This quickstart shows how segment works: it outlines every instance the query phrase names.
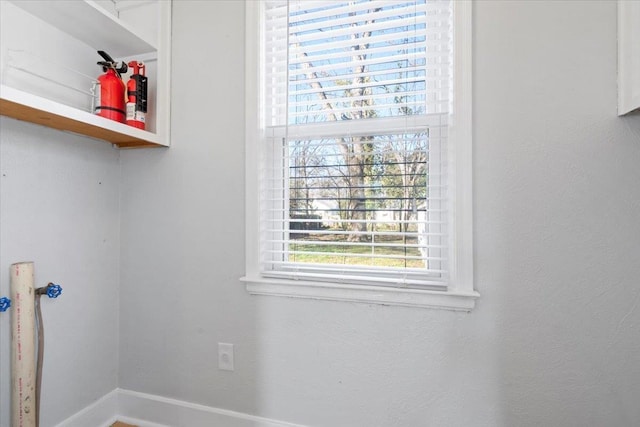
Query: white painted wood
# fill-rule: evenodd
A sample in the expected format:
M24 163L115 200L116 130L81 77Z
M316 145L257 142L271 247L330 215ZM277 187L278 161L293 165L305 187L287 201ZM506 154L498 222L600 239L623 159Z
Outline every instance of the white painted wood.
M620 0L618 2L618 114L623 115L640 108L640 1Z
M449 169L450 193L454 199L452 224L451 229L453 236L449 257L451 265L448 290L453 293L474 294L473 259L473 187L472 118L472 2L454 2L454 86L455 90L451 123L449 129L449 157L455 166Z
M155 114L151 117L155 122L155 131L163 145L170 146L171 142L171 76L172 56L171 47L172 25L172 1L160 1L159 6L159 20L157 60L155 100L149 99L150 108L155 107Z
M144 140L156 145L168 146L170 135L170 110L171 24L172 2L155 0L136 3L136 8L120 12L106 8L105 3L86 0L40 1L24 1L12 0L8 3L17 16L19 9L22 25L17 26L1 40L3 61L2 80L2 96L19 99L34 108L44 111L54 110L58 115ZM149 78L148 114L147 132L87 113L89 95L78 95L78 91L88 92L91 86L92 76L100 74L100 69L94 64L100 59L92 50L104 50L117 59L143 59L147 64L147 74ZM80 41L88 50L61 62L71 70L60 75L60 71L37 70L34 75L44 77L36 81L38 85L29 84L34 80L15 80L18 68L7 67L5 63L10 56L5 52L13 50L27 54L45 61L49 58L55 58L73 48L69 43ZM49 28L49 33L61 32L62 36L51 46L43 49L28 29L40 26ZM75 82L72 86L77 89L64 91L62 79L76 71L86 76L87 81ZM28 91L33 94L12 92L10 88ZM14 74L7 77L7 68ZM60 81L61 86L51 83ZM128 74L122 79L127 82Z
M102 427L110 427L117 421L133 425L137 427L171 427L163 424L154 423L144 420L138 418L134 418L120 415L118 415L113 418L113 420L106 424L99 426Z
M480 296L477 292L473 291L467 293L450 291L436 291L353 285L337 285L331 283L254 278L245 277L240 280L246 283L246 290L253 295L279 296L283 297L352 302L422 308L433 308L469 312L474 308L476 299Z
M12 375L11 396L12 409L11 414L11 425L15 427L36 427L36 373L35 352L34 279L34 270L33 261L11 264L10 277L12 307L11 354L12 359L11 370Z
M115 389L94 403L60 423L55 427L108 427L117 420L143 427L180 427L184 426L195 427L305 427L299 424L295 424L212 407L144 393L120 389Z
M93 126L106 129L123 134L146 140L155 144L166 145L156 134L138 129L128 125L104 118L100 116L84 111L44 98L4 85L0 85L0 98L6 100L27 106L45 112L50 113L86 123Z
M118 390L115 389L85 408L68 418L63 422L56 425L56 427L108 427L117 420L118 406Z
M260 123L264 120L258 107L262 95L259 74L260 2L246 2L246 73L245 78L246 96L245 148L246 236L246 276L241 278L250 294L312 299L356 302L428 308L439 308L457 311L471 311L480 295L474 288L473 267L472 154L472 2L454 2L454 15L456 30L454 35L455 51L455 96L452 131L449 156L456 168L451 168L452 193L455 197L452 220L454 239L451 249L452 271L447 291L430 291L410 289L357 286L346 286L338 284L303 281L291 281L262 278L259 272L260 253L259 192L259 169L260 147L257 143L261 137Z
M121 22L133 28L138 36L145 40L151 40L156 47L155 51L160 50L159 42L160 38L160 9L163 3L171 4L171 2L160 1L156 0L144 0L140 2L119 1L114 4L115 14Z
M259 277L260 249L260 217L259 213L260 205L260 182L259 177L260 153L256 146L263 136L260 127L262 119L259 108L261 97L259 46L257 42L260 38L260 19L262 2L246 2L245 12L245 140L245 270L247 277Z
M108 12L95 2L87 0L60 0L54 1L38 0L36 1L13 1L14 4L35 16L49 23L74 37L85 42L96 49L105 50L115 57L140 54L158 50L156 40L145 39L137 32L133 26L124 22Z
M304 427L300 425L274 420L236 412L153 395L120 389L118 393L119 403L119 415L130 417L169 426L210 427Z
M102 71L96 63L100 58L94 48L29 13L13 3L2 1L0 5L0 55L2 84L31 93L86 111L91 111L91 95L90 90L95 79Z

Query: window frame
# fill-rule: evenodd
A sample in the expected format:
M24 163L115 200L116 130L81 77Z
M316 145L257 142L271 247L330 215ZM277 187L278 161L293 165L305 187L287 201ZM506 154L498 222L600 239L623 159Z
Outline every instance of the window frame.
M449 162L456 167L449 168L449 190L452 195L452 212L450 219L451 244L449 249L450 275L446 291L343 284L301 280L266 278L260 274L260 175L260 142L263 138L260 121L261 92L260 87L260 37L262 1L246 0L245 81L246 122L245 127L245 240L245 276L240 279L250 294L355 302L464 311L472 311L480 294L474 289L473 272L472 118L472 1L453 1L454 93L453 108L450 117L448 152Z

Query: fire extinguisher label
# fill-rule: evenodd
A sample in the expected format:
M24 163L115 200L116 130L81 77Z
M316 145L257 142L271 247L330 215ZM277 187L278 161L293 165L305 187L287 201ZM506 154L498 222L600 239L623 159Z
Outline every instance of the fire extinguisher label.
M127 103L126 106L126 120L129 121L138 121L144 123L145 123L146 115L144 112L138 111L136 109L136 104L134 103Z
M95 93L94 110L94 114L99 114L99 106L101 106L101 84L98 82L96 82L94 88Z
M135 104L133 103L127 103L126 106L126 120L134 120L135 114Z

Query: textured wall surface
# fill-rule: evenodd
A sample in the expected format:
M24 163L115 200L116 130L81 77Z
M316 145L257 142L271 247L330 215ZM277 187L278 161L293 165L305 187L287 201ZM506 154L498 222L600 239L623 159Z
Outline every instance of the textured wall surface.
M562 2L478 2L475 15L475 154L476 262L478 285L485 296L477 313L479 322L491 318L500 372L498 387L505 425L624 426L640 424L640 409L636 403L640 392L640 258L640 167L640 116L616 118L616 2Z
M0 125L0 296L9 296L9 266L15 262L34 261L36 286L44 286L50 280L63 286L63 295L54 300L43 298L42 307L45 330L45 353L42 391L41 426L53 426L117 387L118 353L119 214L119 153L108 144L2 117ZM10 405L10 312L0 313L0 426L9 427Z
M254 304L238 281L244 271L244 138L243 2L175 2L174 9L172 92L172 140L177 142L169 149L122 152L122 191L121 350L120 387L227 408L255 412L252 403L245 400L253 398L255 363L248 360L256 357ZM236 372L232 373L217 370L217 342L236 343Z
M474 7L475 215L477 287L483 295L472 314L426 310L248 296L237 279L243 274L243 63L243 2L176 2L174 9L173 147L165 151L139 151L122 153L123 180L120 385L125 388L316 426L447 426L632 425L640 422L637 398L640 394L640 221L640 117L616 118L616 2L479 2ZM236 372L223 372L216 369L216 342L236 344Z
M119 152L102 143L2 118L0 127L0 294L8 294L8 264L18 261L35 260L37 281L57 280L66 288L62 298L43 304L47 329L43 421L48 426L68 417L116 386L312 426L348 427L403 426L623 426L640 424L640 221L640 116L616 118L616 5L610 1L483 1L474 3L474 99L476 284L482 296L472 314L359 304L248 296L238 279L244 273L244 2L178 1L174 6L172 148ZM0 426L8 427L8 316L0 315ZM217 370L217 342L235 343L235 372Z

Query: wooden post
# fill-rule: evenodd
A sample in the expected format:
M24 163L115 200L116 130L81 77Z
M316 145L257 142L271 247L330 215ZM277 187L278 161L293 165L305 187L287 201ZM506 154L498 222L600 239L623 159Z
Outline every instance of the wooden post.
M36 377L35 354L35 328L34 305L35 290L34 285L34 269L33 262L11 264L10 286L11 290L12 309L11 350L12 354L11 375L12 392L11 397L11 427L36 427Z

